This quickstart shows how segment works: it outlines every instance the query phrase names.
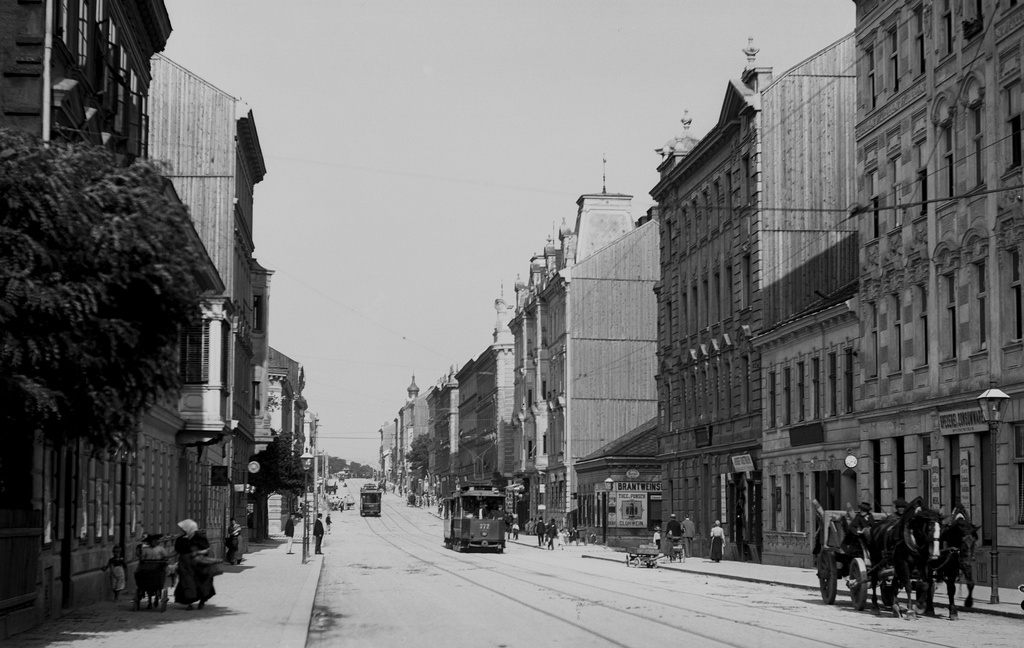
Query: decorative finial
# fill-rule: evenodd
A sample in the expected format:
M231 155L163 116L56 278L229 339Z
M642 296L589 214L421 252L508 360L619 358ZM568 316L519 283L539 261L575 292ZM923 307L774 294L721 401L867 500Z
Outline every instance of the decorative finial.
M684 132L689 130L692 120L689 116L688 109L684 110L684 117L680 120L684 128Z
M602 194L606 194L606 154L603 153L602 162L603 162L602 171Z
M756 56L760 49L753 47L753 37L748 37L748 47L741 51L747 56L748 68L753 68Z

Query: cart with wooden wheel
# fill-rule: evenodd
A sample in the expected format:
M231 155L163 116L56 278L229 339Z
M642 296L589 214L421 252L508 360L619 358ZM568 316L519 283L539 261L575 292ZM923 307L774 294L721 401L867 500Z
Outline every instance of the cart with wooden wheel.
M641 544L635 549L631 550L627 550L625 563L626 561L627 566L638 567L642 564L649 568L653 568L657 566L657 558L661 555L659 547L653 544Z
M830 605L834 604L837 594L839 578L845 578L855 610L862 610L866 604L868 592L871 586L870 577L872 567L869 553L860 544L860 551L848 552L843 544L847 529L847 519L845 511L827 511L819 509L818 514L819 522L816 546L819 587L823 602Z

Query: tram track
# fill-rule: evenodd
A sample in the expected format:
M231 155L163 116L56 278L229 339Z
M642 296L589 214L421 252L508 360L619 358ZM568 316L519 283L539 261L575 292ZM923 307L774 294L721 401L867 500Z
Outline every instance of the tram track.
M542 581L551 580L550 565L541 561L526 559L532 566L524 577L508 573L502 568L487 571L534 588L542 587L551 593L671 629L705 641L727 646L748 646L750 641L732 642L711 634L698 632L691 628L659 618L656 612L642 613L634 609L636 604L644 604L668 611L670 615L685 619L687 615L698 615L756 630L760 633L770 632L782 641L801 640L819 643L819 637L781 628L768 627L763 624L743 620L741 615L746 605L761 603L753 601L737 601L735 596L722 596L680 591L665 584L645 583L600 575L602 585L579 579L559 577L559 586ZM426 539L426 526L384 508L381 519L385 532L392 534L402 534L419 547L440 556L451 553L440 542L436 544ZM581 627L570 620L504 594L498 589L476 581L414 553L382 534L376 528L370 528L378 537L405 554L453 576L576 627ZM867 628L862 624L831 620L830 624L847 630L862 638L834 644L858 648L864 643L863 634L883 636L892 640L893 629ZM822 617L775 608L771 613L792 619L795 626L808 622L821 623ZM626 598L632 605L613 606L586 596L593 591ZM713 604L704 608L665 601L663 597L680 594ZM947 646L951 644L900 634L902 645ZM506 559L474 552L472 558L500 567L508 567ZM622 587L607 585L609 581L616 584L644 587L648 595L627 593ZM587 633L616 645L623 645L612 638L585 627ZM737 610L737 615L709 611L724 606ZM584 592L574 591L572 586L583 588ZM526 556L516 555L521 560Z

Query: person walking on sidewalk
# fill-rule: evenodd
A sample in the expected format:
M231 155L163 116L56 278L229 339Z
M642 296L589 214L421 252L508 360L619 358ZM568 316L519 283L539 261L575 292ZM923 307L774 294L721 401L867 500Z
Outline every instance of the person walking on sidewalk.
M239 552L239 544L242 527L236 521L232 516L229 525L227 535L225 542L226 552L225 559L228 564L240 564L241 560Z
M322 520L323 514L319 513L318 512L313 531L315 538L315 554L322 554L321 548L323 536L325 532L323 522Z
M198 601L198 609L203 609L205 602L216 594L213 581L214 577L209 557L207 556L210 545L204 534L199 532L197 523L189 518L177 523L183 533L175 540L174 548L178 555L178 565L177 569L178 583L174 592L175 602L186 605L188 610L193 609L192 604Z
M113 593L114 601L118 601L120 593L125 589L126 583L125 561L123 555L123 549L119 543L112 548L112 555L106 564L102 569L105 573L109 568L110 572L109 576L111 588Z
M710 555L712 562L718 563L722 559L724 547L724 531L719 520L716 520L710 534L711 544L711 550Z
M696 531L695 526L689 515L686 515L682 523L682 531L685 547L686 556L693 556L692 544L693 540L696 535Z
M547 529L547 536L548 538L547 547L550 551L554 549L554 542L557 537L558 533L558 528L553 517L549 522Z
M325 520L327 532L327 534L331 534L331 526L332 522L331 518L330 513L328 513Z
M543 521L543 517L538 517L536 524L536 531L538 539L538 547L543 549L544 545L547 534L547 527Z
M287 539L287 554L293 554L292 548L294 539L295 521L294 523L295 515L290 513L286 522L284 532Z
M663 552L670 555L670 558L674 559L678 556L677 551L678 546L682 552L681 542L682 538L682 526L674 513L670 515L670 519L666 525L666 533L668 544L667 551Z

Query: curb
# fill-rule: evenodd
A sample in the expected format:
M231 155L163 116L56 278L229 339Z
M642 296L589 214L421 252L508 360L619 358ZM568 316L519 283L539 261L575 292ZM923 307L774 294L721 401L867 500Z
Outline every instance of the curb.
M707 576L736 581L751 582L776 586L784 586L809 591L818 592L820 587L772 579L759 578L751 576L741 576L730 574L724 574L716 572L681 569L666 565L658 564L659 568L675 572L693 574L701 576ZM957 606L958 612L974 613L1009 618L1020 618L1019 614L1004 610ZM614 558L583 554L581 558L617 562L622 562L622 558ZM853 602L846 600L842 600L837 596L835 605L853 608ZM934 601L934 608L948 609L948 604L937 601Z
M285 648L304 648L307 642L309 630L312 619L312 612L322 570L323 564L323 555L314 555L309 565L310 569L299 595L296 599L288 619L282 632L280 647Z

